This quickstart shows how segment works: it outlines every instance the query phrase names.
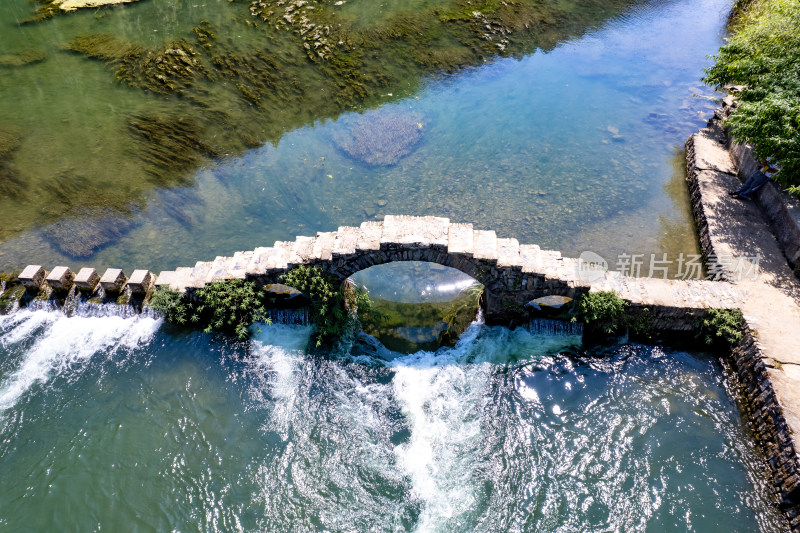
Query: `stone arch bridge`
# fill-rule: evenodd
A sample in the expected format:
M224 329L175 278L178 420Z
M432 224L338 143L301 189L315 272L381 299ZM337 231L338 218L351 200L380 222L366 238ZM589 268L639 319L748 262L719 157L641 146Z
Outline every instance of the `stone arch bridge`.
M318 266L326 273L344 280L358 271L377 265L399 261L426 261L454 268L472 277L485 286L484 312L487 323L506 324L525 316L524 305L535 298L552 295L573 297L591 290L614 290L634 305L661 309L655 314L664 329L689 329L693 326L684 317L691 315L693 320L707 308L736 308L741 300L731 284L702 281L686 281L623 277L616 272L595 271L587 272L578 259L562 257L559 251L542 250L538 245L520 244L516 238L498 238L495 231L474 229L472 224L452 223L447 218L386 215L383 221L367 221L356 227L343 226L334 232L320 232L313 236L301 236L292 241L278 241L271 247L262 247L186 267L161 272L155 280L156 286L167 286L176 291L193 291L215 281L237 279L251 280L261 284L279 283L281 275L298 265Z

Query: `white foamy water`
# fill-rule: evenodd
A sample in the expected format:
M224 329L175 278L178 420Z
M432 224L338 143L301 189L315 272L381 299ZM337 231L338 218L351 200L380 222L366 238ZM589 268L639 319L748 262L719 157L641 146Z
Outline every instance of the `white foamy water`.
M68 370L75 365L87 361L97 353L112 354L121 349L131 350L147 344L161 325L161 320L150 318L125 318L112 316L95 318L81 317L67 317L59 313L44 311L23 311L0 318L0 346L15 352L16 346L33 340L32 346L24 348L17 367L0 382L0 412L13 407L25 393L38 383L45 383L56 374Z
M480 317L467 329L455 347L441 349L436 352L419 352L394 360L391 365L394 370L393 391L409 426L410 439L395 449L398 464L410 478L413 492L424 504L416 529L420 532L452 530L475 510L476 502L481 499L475 473L483 460L482 414L490 396L490 386L493 369L514 359L508 348L515 344L526 354L560 349L578 341L579 337L563 336L547 338L522 329L512 332L503 328L484 329Z
M267 375L268 391L275 400L275 406L272 412L272 422L281 434L285 437L294 409L298 383L297 373L302 364L305 357L304 349L307 347L312 330L312 326L305 326L281 324L273 324L269 326L263 326L253 335L253 351L256 356L256 364L262 368Z

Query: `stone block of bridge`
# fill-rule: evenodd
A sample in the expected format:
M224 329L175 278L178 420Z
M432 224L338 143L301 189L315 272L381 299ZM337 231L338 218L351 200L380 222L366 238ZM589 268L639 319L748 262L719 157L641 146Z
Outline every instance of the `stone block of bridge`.
M151 286L154 280L154 275L148 270L134 270L127 282L127 286L130 290L132 294L139 295L143 295L147 293Z
M295 241L276 241L273 246L273 247L278 253L283 264L282 269L290 269L295 266L302 264L304 263L297 254L296 245Z
M246 276L249 278L255 278L259 279L266 274L266 267L265 262L268 255L271 252L272 248L266 247L259 247L254 250L246 269Z
M191 289L190 284L190 279L194 269L193 267L180 267L175 270L175 277L173 282L170 286L170 289L182 293L186 292L188 288Z
M49 274L46 279L47 282L50 287L56 290L66 290L70 288L75 275L67 266L56 266Z
M522 273L541 273L541 267L542 263L541 250L538 245L532 245L522 244L520 247L520 259L522 263Z
M241 252L236 252L228 264L225 279L235 280L233 279L245 280L247 272L247 267L249 264L254 253L253 251L243 251Z
M100 279L100 284L106 293L119 293L123 288L127 279L123 271L120 269L109 268L104 273Z
M276 242L265 255L264 266L267 275L273 275L279 272L283 272L287 269L289 254L286 246L278 246L279 242Z
M383 232L381 238L381 248L394 248L398 245L416 245L420 247L440 247L446 251L448 244L449 219L429 216L422 217L387 215L383 222ZM404 257L400 260L411 260Z
M26 287L36 289L40 288L44 281L47 275L47 273L41 265L28 265L18 276L19 281Z
M169 288L176 280L177 275L175 271L161 271L158 276L154 284L156 288L164 287Z
M517 239L511 238L499 238L496 240L497 252L497 267L514 267L521 270L522 266L522 261L520 251L520 245Z
M229 265L233 260L233 258L225 256L217 256L212 263L211 266L206 275L203 285L227 279L227 270ZM194 270L193 268L189 268L190 272L187 277L186 281L187 287L190 282L191 274Z
M497 261L497 239L495 231L474 230L473 238L474 240L474 251L473 256L475 259L479 259L491 261Z
M316 257L318 261L331 261L337 232L318 232L313 244L313 255Z
M294 242L293 251L293 256L296 256L299 260L301 264L307 264L317 257L313 255L315 238L306 236L298 236Z
M100 277L95 268L83 267L76 275L73 281L74 284L78 289L90 292L94 290L100 281Z
M186 288L198 289L204 287L214 262L197 262L194 267L187 281ZM174 277L165 284L169 285L174 281ZM163 272L159 277L159 280L163 276Z
M360 232L360 228L347 226L342 226L337 229L332 252L332 256L335 258L345 256L350 256L355 254L358 241L361 236Z
M357 241L356 248L362 251L372 251L379 250L384 228L384 223L380 221L368 221L362 223L360 226L360 233Z
M450 223L448 230L448 253L453 254L460 254L470 256L474 255L475 246L473 224Z

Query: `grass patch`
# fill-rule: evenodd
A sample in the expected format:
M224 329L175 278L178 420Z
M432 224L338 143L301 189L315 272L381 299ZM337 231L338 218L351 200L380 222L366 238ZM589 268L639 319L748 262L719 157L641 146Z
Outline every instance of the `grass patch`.
M601 331L609 335L622 333L627 326L626 313L629 304L612 291L602 291L584 293L574 300L572 311L573 315L572 321L582 322L589 328Z

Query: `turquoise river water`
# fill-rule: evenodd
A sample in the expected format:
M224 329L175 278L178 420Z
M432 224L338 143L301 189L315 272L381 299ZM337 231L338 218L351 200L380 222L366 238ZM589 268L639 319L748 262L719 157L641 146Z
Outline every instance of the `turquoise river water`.
M182 187L154 188L141 176L123 125L127 114L169 105L196 114L183 100L152 96L113 82L113 68L56 49L43 62L11 70L0 78L0 115L30 134L23 137L13 164L32 185L13 203L4 204L0 270L30 264L167 269L315 233L391 214L438 215L576 256L586 249L602 254L613 267L618 253L668 253L671 259L697 251L684 181L682 142L710 116L716 95L698 80L721 40L729 0L638 2L578 37L562 34L562 42L549 52L536 51L518 58L498 58L479 67L387 88L381 105L346 112L334 118L316 117L310 102L306 125L287 128L278 140L193 169ZM109 31L148 43L164 32L177 33L180 10L170 17L143 2L120 11L76 14L9 32L7 51L16 50L27 40L56 48L81 31ZM364 114L369 118L392 112L418 123L422 134L407 154L391 165L369 164L341 150L335 139L351 131L353 119ZM52 218L81 219L83 201L101 198L110 205L117 201L114 190L145 197L122 221L98 220L62 227ZM207 19L226 24L214 1L187 11L189 20ZM21 16L31 7L25 0L14 0L0 7L8 21ZM65 243L80 236L99 245L76 257Z
M0 528L10 531L421 531L674 531L779 532L783 525L764 485L765 469L737 413L718 362L706 356L637 345L621 345L592 353L579 350L580 337L536 334L535 329L470 326L456 347L381 359L362 354L321 357L307 354L308 326L264 326L249 343L235 344L201 334L177 334L152 318L62 316L48 311L22 311L0 319Z
M0 317L0 531L311 531L772 532L786 528L766 481L769 475L735 404L736 390L724 365L713 356L629 343L585 351L578 337L535 324L513 330L473 323L454 347L399 355L356 342L325 356L307 351L310 327L280 324L261 327L247 343L175 329L158 319L22 310ZM395 213L444 216L572 255L592 249L613 263L619 253L698 253L683 175L682 142L709 117L718 96L700 83L703 68L722 41L729 0L550 3L575 14L576 25L564 24L521 53L445 74L396 76L385 92L354 108L336 109L322 90L307 94L308 105L249 108L207 88L209 107L119 84L110 66L63 50L66 42L83 33L107 33L143 46L163 46L203 20L252 47L261 31L241 22L242 2L149 0L115 9L86 11L31 25L15 24L34 10L28 0L5 0L0 12L0 272L27 264L167 269ZM128 134L130 115L174 112L206 124L211 140L245 128L259 141L189 165L180 176L160 181L140 168L141 143ZM392 265L357 275L379 299L411 302L447 300L470 281L438 267ZM359 159L344 141L365 116L368 122L411 121L413 142L389 165ZM338 6L356 27L377 24L396 11L429 9L446 1L350 2ZM271 37L288 65L306 65L306 59L276 35ZM326 87L318 72L297 68L299 85ZM29 65L13 66L25 48L42 55ZM211 127L205 112L228 121Z

